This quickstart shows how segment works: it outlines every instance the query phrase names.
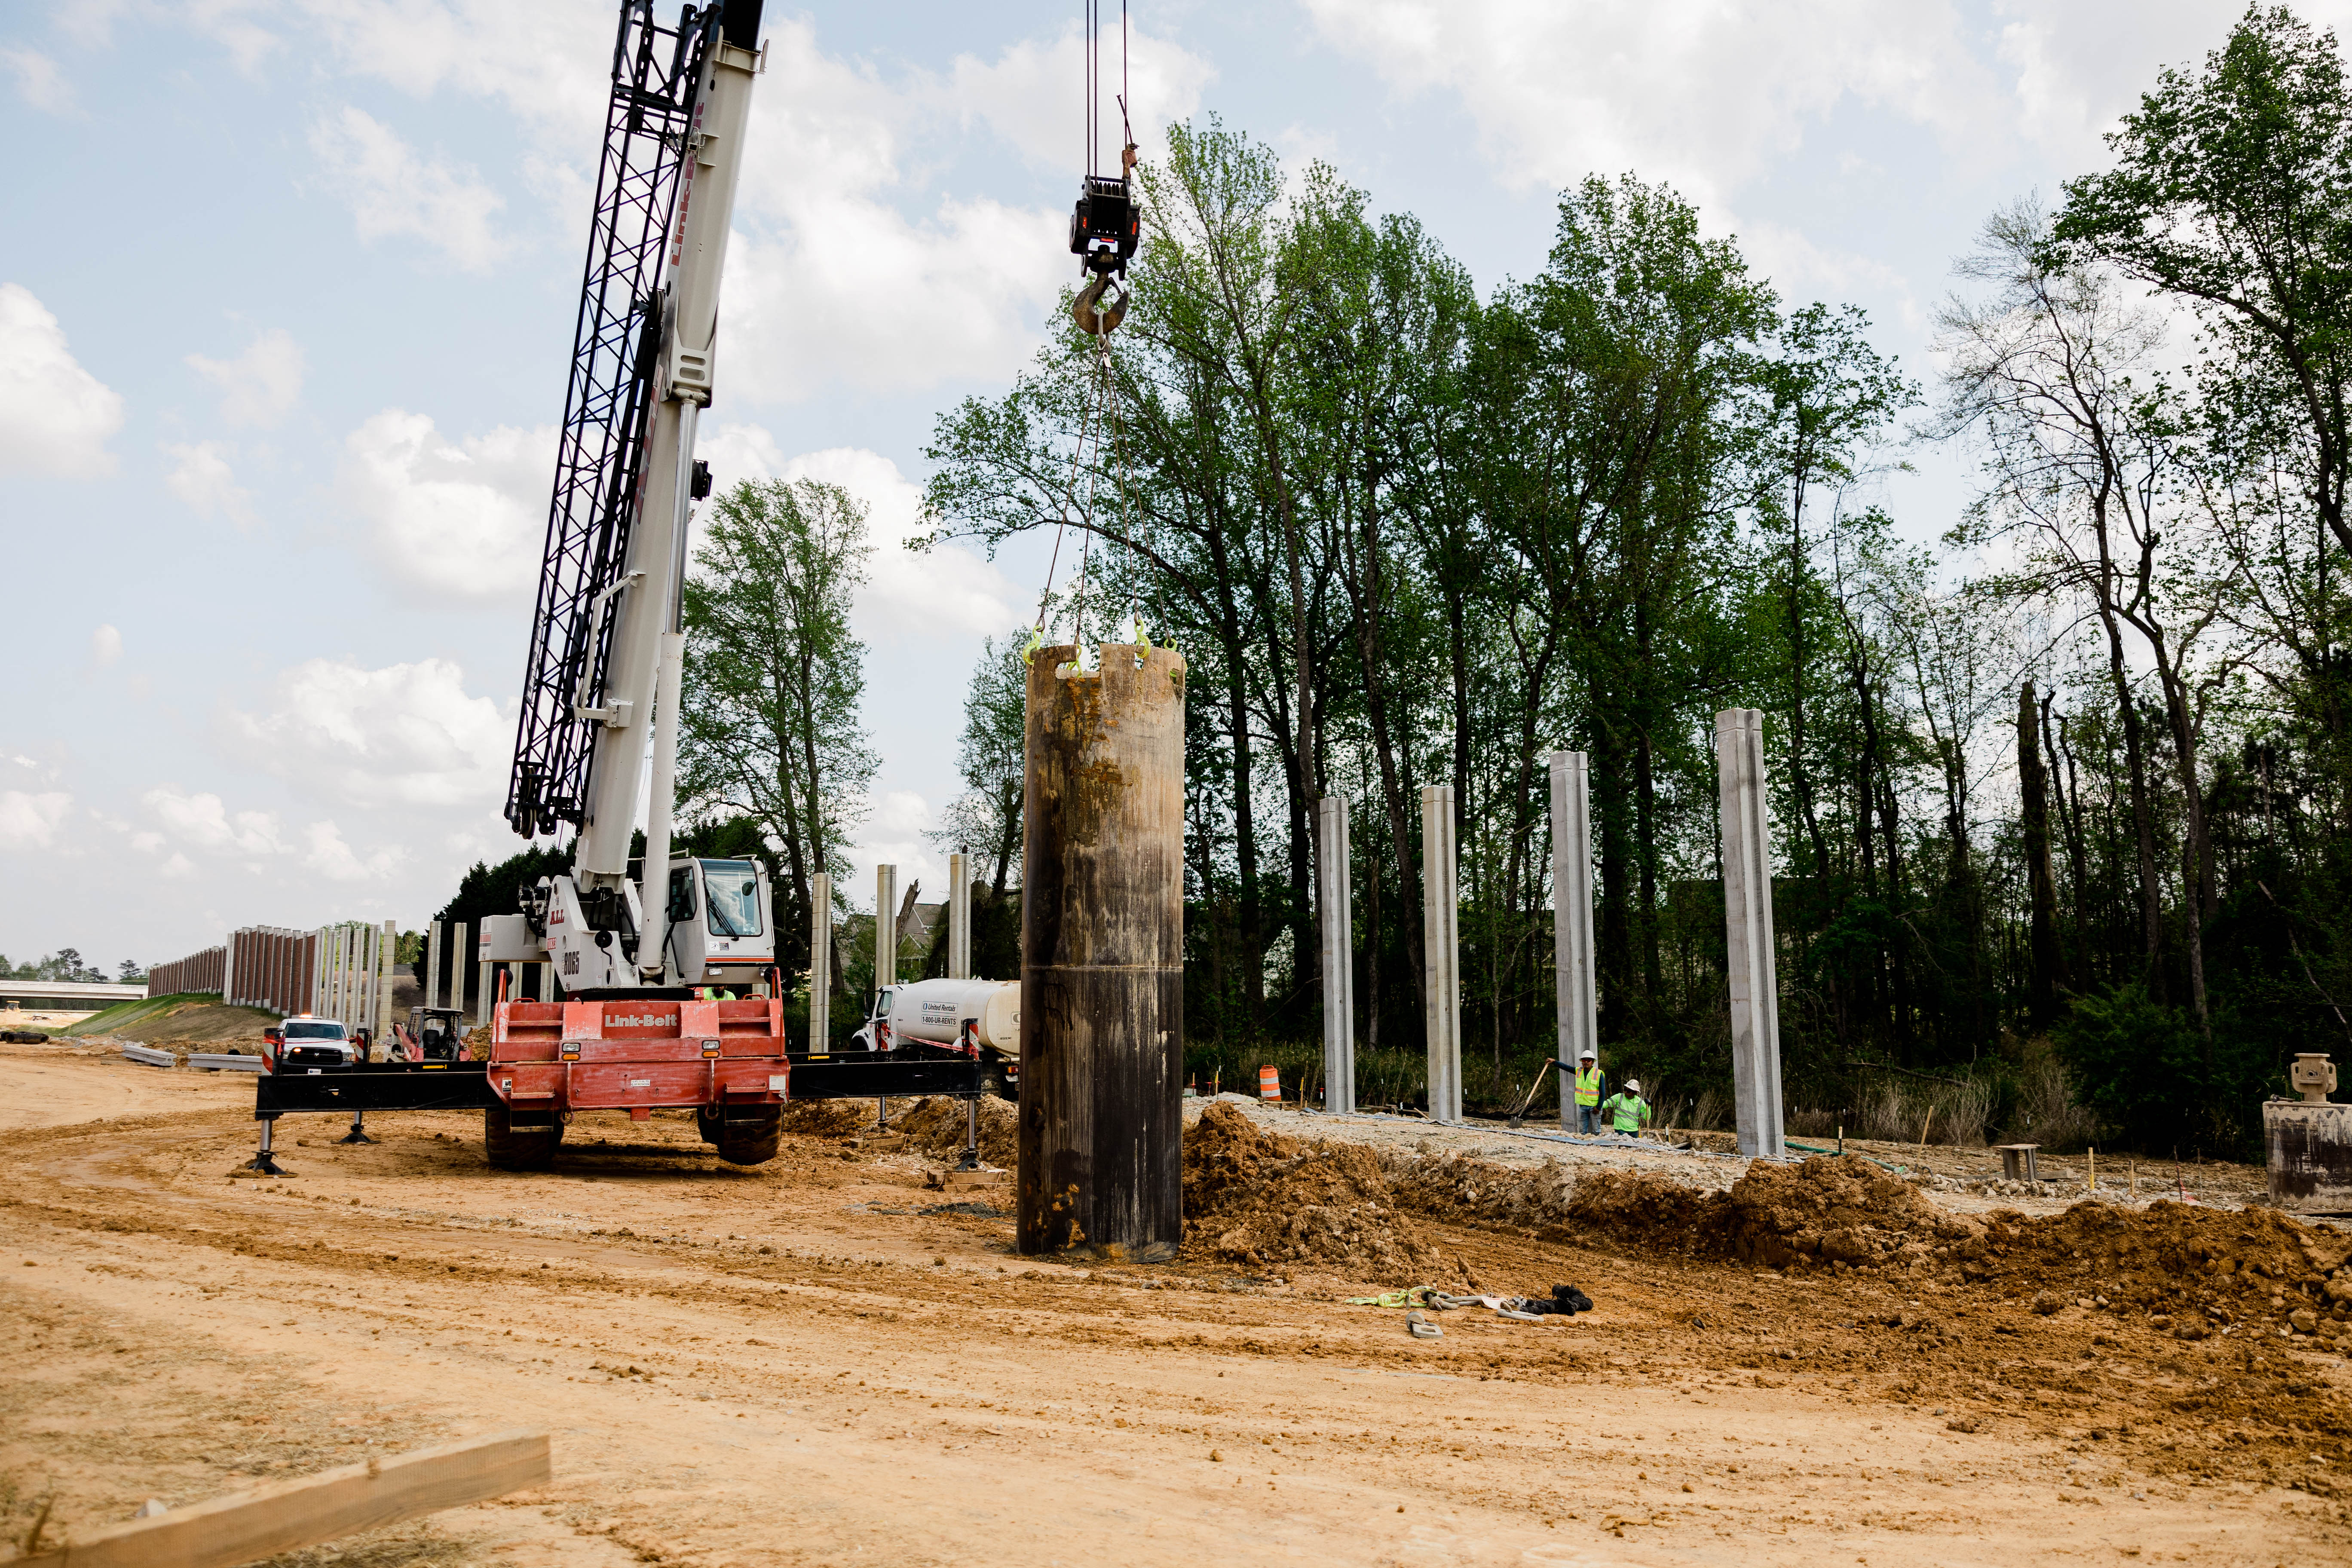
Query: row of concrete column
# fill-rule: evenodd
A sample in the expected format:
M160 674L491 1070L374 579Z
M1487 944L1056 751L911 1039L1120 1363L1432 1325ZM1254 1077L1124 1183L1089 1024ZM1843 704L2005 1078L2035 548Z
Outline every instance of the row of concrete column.
M834 938L831 878L821 872L811 879L811 973L808 1035L810 1050L823 1053L830 1035L830 958ZM971 856L958 851L949 856L948 968L950 978L971 978ZM874 984L876 991L897 985L898 886L896 864L885 863L877 866L877 912L874 932Z
M1768 805L1759 710L1729 709L1716 716L1738 1144L1746 1154L1783 1155ZM1558 750L1548 757L1552 828L1558 1060L1572 1069L1586 1050L1599 1054L1587 756ZM1443 1123L1462 1118L1457 863L1453 786L1433 784L1421 791L1423 859L1423 970L1429 1116ZM1334 1113L1354 1111L1351 883L1348 804L1342 796L1318 802L1317 860L1323 984L1325 1109ZM1562 1077L1562 1126L1574 1123L1571 1077Z
M388 1035L392 1020L393 968L398 937L397 921L386 921L381 926L344 924L320 928L316 934L310 978L309 1013L339 1020L352 1030L366 1029L379 1040Z

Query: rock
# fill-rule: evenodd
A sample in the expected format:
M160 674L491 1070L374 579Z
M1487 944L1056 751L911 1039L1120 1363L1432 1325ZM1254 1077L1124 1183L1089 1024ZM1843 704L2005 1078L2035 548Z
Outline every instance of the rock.
M2160 1332L2168 1332L2173 1328L2173 1320L2169 1315L2158 1314L2150 1318L2150 1327Z
M2289 1323L2295 1332L2307 1335L2315 1331L2318 1321L2315 1314L2308 1309L2299 1309L2289 1315Z
M2173 1331L2174 1337L2183 1341L2199 1341L2206 1337L2208 1331L2203 1322L2194 1320L2187 1320L2177 1324Z
M2036 1295L2031 1303L2032 1310L2038 1315L2046 1316L2052 1315L2061 1310L2064 1304L2063 1300L2053 1292L2043 1290Z

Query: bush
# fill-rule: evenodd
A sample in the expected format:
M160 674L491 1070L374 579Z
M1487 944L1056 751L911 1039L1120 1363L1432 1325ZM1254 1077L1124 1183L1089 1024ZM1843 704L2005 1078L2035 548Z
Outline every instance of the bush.
M2206 1080L2203 1041L2180 1010L2158 1002L2137 981L2080 998L2052 1035L2057 1056L2091 1110L2127 1144L2155 1155L2187 1143L2210 1145L2210 1117L2213 1087Z

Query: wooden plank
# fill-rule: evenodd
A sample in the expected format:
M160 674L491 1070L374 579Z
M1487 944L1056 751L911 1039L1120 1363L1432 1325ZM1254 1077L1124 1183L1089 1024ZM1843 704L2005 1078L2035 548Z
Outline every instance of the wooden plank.
M19 1568L227 1568L444 1509L474 1503L550 1481L550 1439L545 1432L509 1431L336 1469L184 1507L153 1517L110 1526L40 1554L18 1560Z

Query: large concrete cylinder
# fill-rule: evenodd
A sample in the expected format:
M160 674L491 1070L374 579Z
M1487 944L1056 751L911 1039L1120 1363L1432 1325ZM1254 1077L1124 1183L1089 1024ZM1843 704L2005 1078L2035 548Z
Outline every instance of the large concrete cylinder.
M1098 673L1078 671L1072 645L1038 648L1027 672L1017 1239L1029 1255L1087 1245L1150 1262L1172 1256L1181 1240L1184 662L1173 650L1105 644Z

